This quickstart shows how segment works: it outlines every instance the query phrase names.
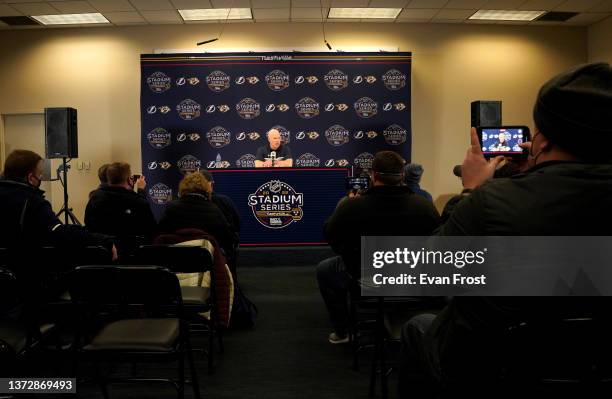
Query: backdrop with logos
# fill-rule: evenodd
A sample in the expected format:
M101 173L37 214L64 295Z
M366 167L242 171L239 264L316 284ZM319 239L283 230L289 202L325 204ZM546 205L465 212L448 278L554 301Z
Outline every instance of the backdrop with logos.
M290 148L296 168L353 168L355 173L370 168L374 154L381 150L395 150L410 162L411 154L411 53L340 53L277 52L271 53L151 54L141 54L141 126L142 172L147 176L149 196L156 215L160 215L165 204L174 197L181 177L187 172L203 168L212 169L253 168L257 147L267 144L265 133L274 126L280 131L282 139Z

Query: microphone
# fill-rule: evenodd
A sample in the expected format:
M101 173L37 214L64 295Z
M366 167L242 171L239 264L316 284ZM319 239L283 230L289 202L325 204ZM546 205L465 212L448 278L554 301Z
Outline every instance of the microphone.
M455 165L453 169L453 174L457 177L462 177L462 165Z
M271 151L270 156L272 162L272 166L274 166L276 159L276 151Z

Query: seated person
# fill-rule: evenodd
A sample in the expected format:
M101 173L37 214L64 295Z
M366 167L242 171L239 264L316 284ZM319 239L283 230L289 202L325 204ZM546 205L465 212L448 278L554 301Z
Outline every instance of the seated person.
M270 129L267 133L268 145L266 145L259 147L256 154L255 167L293 167L293 161L291 151L288 145L282 144L280 132L276 129Z
M64 225L58 218L52 208L50 202L45 199L44 193L40 188L43 171L43 161L40 155L28 150L15 150L6 157L3 172L3 176L0 180L0 218L2 225L0 232L0 247L9 248L16 248L21 254L35 256L35 248L42 246L53 246L74 249L87 246L103 246L114 253L112 258L116 258L116 251L112 241L109 237L89 233L83 226ZM27 278L40 278L39 272L29 268L17 270L9 264L18 277L23 276ZM22 262L20 267L24 267L28 262Z
M136 246L151 242L156 230L156 222L148 201L133 190L136 184L141 190L147 186L143 175L135 182L131 174L130 164L119 162L108 165L106 172L108 183L92 193L85 211L85 224L90 231L109 235L117 237L120 251L130 251Z
M205 178L211 185L211 199L214 204L217 205L224 215L232 228L233 232L238 236L240 232L240 217L236 206L230 197L228 196L214 191L214 179L211 173L207 170L202 170L200 171Z
M420 182L424 171L423 167L419 164L414 163L410 163L405 165L404 170L404 181L406 185L416 194L421 196L429 201L433 201L431 194L420 187Z
M237 242L237 237L222 212L211 200L212 184L198 171L186 175L179 184L179 199L173 201L168 204L159 222L159 232L164 233L173 233L180 229L191 228L199 229L215 237L219 245L223 250L230 265L234 255L234 246Z

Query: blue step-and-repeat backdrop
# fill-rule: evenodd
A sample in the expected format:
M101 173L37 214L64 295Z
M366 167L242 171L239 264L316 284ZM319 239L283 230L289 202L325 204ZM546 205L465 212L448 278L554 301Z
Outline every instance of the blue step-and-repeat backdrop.
M282 140L291 148L295 168L347 168L355 173L370 168L374 154L381 150L397 151L409 162L411 157L411 53L335 53L277 52L270 53L150 54L141 55L141 128L142 170L147 178L149 195L155 215L160 216L166 203L175 197L179 181L185 173L200 169L243 169L253 167L257 147L267 144L265 133L273 127L281 132ZM309 240L316 243L322 240L320 235ZM233 198L238 206L247 200ZM315 179L310 183L315 187L321 183ZM271 233L288 230L276 228ZM301 235L301 241L310 241Z

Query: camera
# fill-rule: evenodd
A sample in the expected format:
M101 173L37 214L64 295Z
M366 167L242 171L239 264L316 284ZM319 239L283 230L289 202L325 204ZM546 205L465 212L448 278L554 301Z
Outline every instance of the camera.
M498 156L502 156L514 158L526 158L528 155L528 151L519 145L530 140L530 132L528 126L501 126L499 127L478 127L477 132L480 144L485 158L490 158Z

